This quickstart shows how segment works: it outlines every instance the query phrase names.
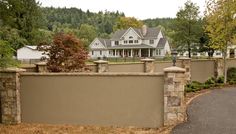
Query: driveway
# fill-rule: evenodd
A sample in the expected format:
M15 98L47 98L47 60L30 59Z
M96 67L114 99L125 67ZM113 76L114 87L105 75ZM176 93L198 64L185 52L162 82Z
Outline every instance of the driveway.
M223 89L217 89L207 94L201 96L193 100L187 109L188 119L188 121L184 123L178 125L172 130L172 134L236 134L236 88L227 88Z

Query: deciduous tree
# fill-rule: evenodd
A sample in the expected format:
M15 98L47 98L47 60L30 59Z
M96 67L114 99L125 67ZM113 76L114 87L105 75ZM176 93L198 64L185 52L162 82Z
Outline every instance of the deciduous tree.
M113 31L116 31L120 29L128 29L129 27L140 28L142 27L143 23L144 22L140 21L133 17L122 17L118 18L118 19L114 27L113 26Z
M235 43L236 39L236 1L234 0L209 0L207 3L207 9L205 13L207 23L206 30L210 39L210 46L215 49L219 50L223 52L224 62L224 74L225 78L224 82L226 83L227 73L226 65L227 49L229 45Z
M177 18L175 22L175 33L173 37L175 43L177 47L187 48L189 58L191 58L191 47L195 44L199 42L200 33L201 29L201 25L199 22L199 7L195 4L189 0L188 0L185 4L184 8L180 9L177 14Z
M83 71L85 68L85 62L87 58L88 54L88 53L79 39L77 39L74 35L61 33L59 33L55 35L55 36L52 43L50 45L42 44L39 47L40 50L44 50L47 55L48 55L49 59L47 63L47 67L49 71L54 72L76 72Z

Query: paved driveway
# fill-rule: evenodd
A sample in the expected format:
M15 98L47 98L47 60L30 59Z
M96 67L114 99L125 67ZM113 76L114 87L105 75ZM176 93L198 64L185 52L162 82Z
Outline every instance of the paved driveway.
M236 88L224 88L226 89L222 89L218 90L218 89L214 90L210 93L201 96L193 100L190 105L189 105L187 110L188 116L188 122L184 123L178 125L173 129L172 134L236 134Z

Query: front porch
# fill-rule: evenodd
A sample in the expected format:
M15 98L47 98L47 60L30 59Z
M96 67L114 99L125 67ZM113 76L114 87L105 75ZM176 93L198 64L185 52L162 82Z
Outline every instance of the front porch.
M109 50L109 57L154 57L156 53L156 50L154 49L149 48L147 49L117 49Z

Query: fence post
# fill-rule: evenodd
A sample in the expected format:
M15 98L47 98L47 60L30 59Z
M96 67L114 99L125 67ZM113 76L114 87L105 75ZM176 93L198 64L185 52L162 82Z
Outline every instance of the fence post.
M155 69L154 60L155 59L146 58L145 59L141 59L142 63L143 61L144 67L144 72L147 73L153 73Z
M184 93L184 88L186 81L185 69L177 67L170 67L164 69L164 125L171 125L177 123L175 122L180 122L184 121L185 115Z
M218 58L214 60L215 64L215 68L214 73L215 71L215 78L217 78L224 75L223 64L223 59L222 58Z
M187 81L185 82L190 82L191 80L191 58L187 58L183 57L185 58L180 58L181 62L181 67L187 70L186 71L185 73Z
M37 69L37 72L48 72L47 67L47 66L46 62L39 62L35 64Z
M21 123L21 113L20 94L20 73L26 71L23 69L11 68L7 69L4 69L0 70L0 82L1 108L1 123L5 124L10 125Z
M93 62L96 64L96 72L99 73L108 72L108 61L100 60L96 61Z

